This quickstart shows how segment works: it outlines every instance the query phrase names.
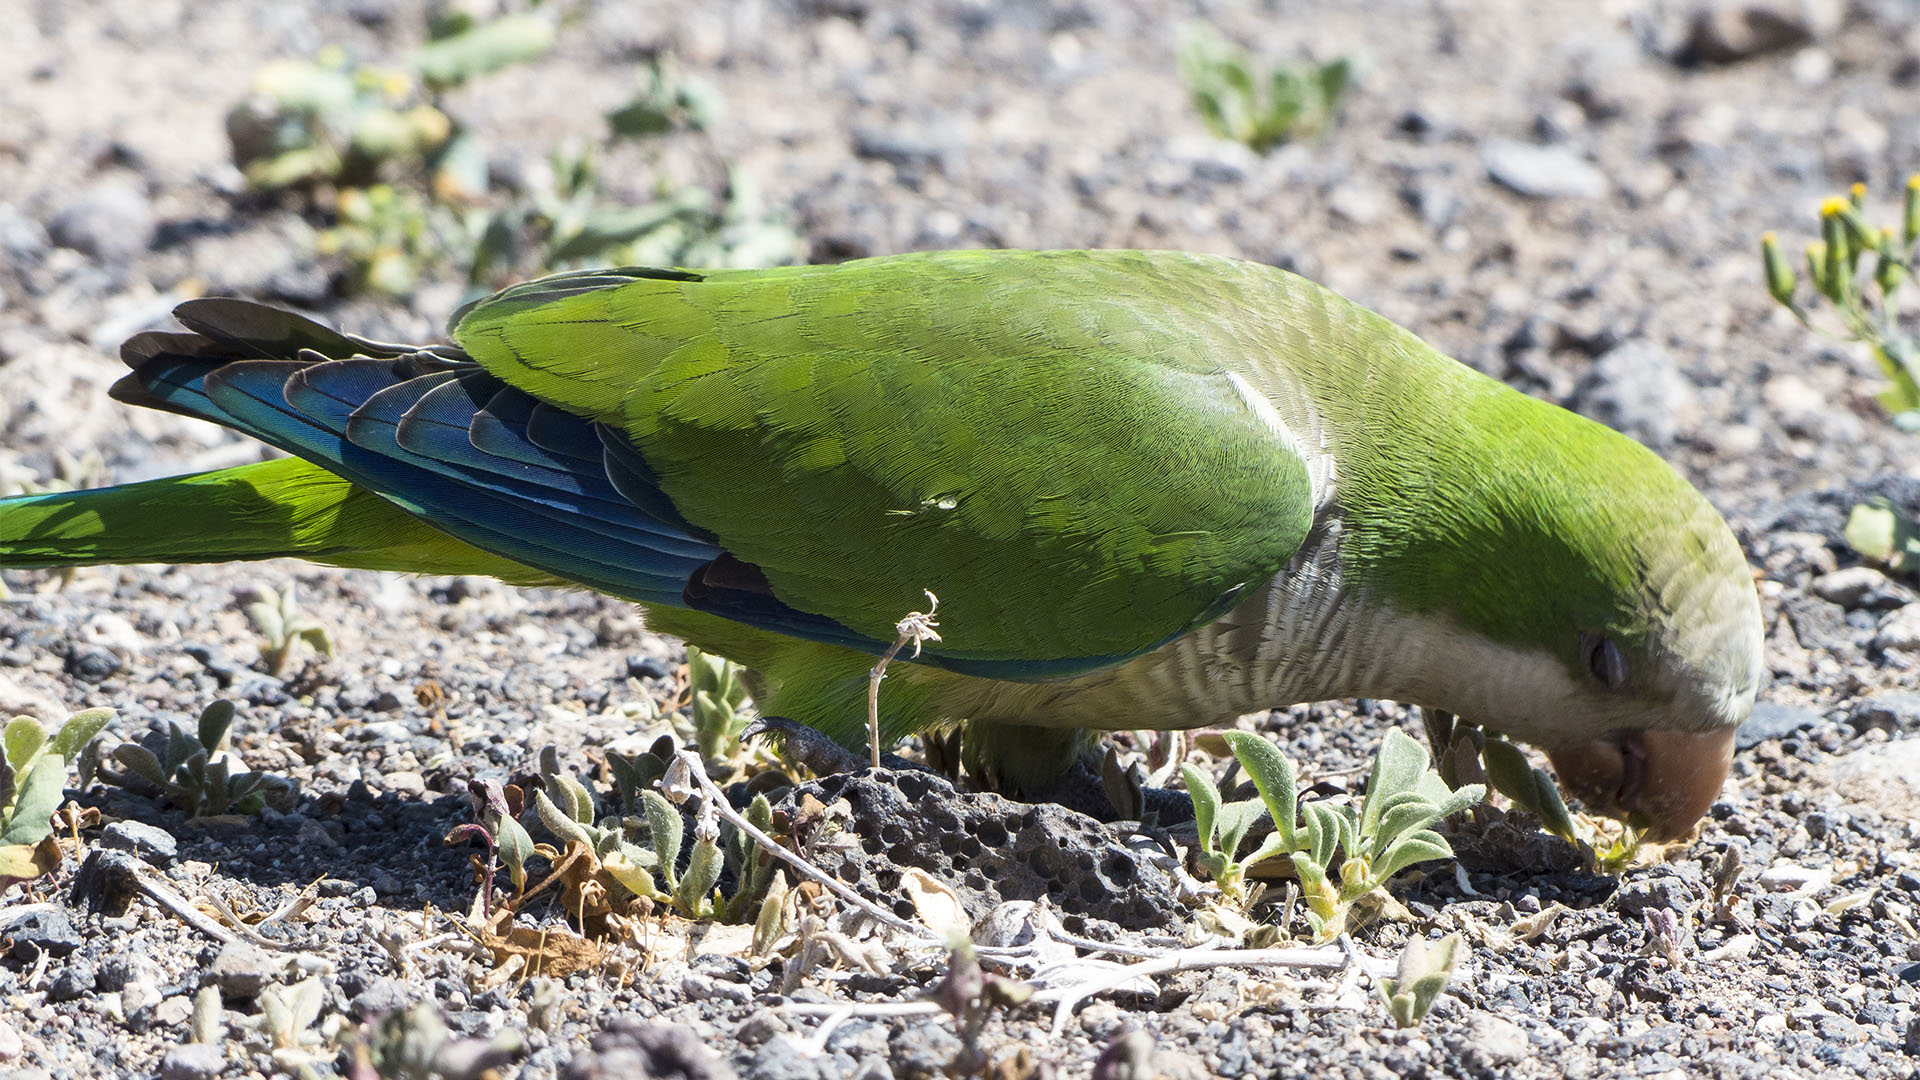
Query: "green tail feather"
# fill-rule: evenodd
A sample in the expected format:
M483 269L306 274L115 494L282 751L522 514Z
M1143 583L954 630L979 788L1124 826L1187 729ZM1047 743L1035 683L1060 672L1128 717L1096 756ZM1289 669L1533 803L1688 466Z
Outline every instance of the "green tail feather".
M102 564L203 563L295 557L335 566L432 574L480 574L524 585L562 584L542 571L479 550L430 527L376 495L301 459L286 458L228 469L91 490L0 498L0 568L44 568Z

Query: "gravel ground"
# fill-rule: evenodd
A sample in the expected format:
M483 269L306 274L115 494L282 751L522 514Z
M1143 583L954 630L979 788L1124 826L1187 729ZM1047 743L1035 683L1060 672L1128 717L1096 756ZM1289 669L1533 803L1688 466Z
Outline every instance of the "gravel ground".
M1409 937L1461 931L1471 953L1424 1027L1398 1032L1363 987L1268 969L1182 972L1086 1004L1056 1036L1039 1008L989 1017L979 1044L995 1076L1913 1076L1919 1047L1920 611L1910 587L1858 566L1838 534L1849 505L1876 493L1920 511L1917 444L1878 415L1870 362L1806 335L1766 298L1753 249L1759 232L1807 227L1818 198L1857 180L1888 193L1920 165L1920 39L1909 4L1771 0L1721 4L1496 0L1366 4L796 0L792 2L578 4L552 55L459 92L454 107L508 160L599 133L602 113L631 95L637 59L664 50L722 90L729 109L701 146L670 138L657 163L692 178L712 150L753 176L820 260L946 246L1187 248L1265 260L1312 276L1399 321L1478 369L1617 425L1668 455L1728 513L1759 570L1774 680L1742 739L1734 774L1696 841L1615 877L1582 873L1570 852L1486 818L1461 827L1459 868L1433 863L1395 888L1412 915L1356 934L1363 954L1390 959ZM80 834L99 871L132 867L190 901L270 913L311 887L312 906L257 931L271 946L225 944L68 863L0 908L0 1078L274 1074L262 1020L276 986L319 977L318 1028L346 1046L358 1021L428 1000L461 1037L525 1028L525 1050L500 1074L794 1078L942 1076L962 1046L948 1017L850 1017L826 1034L792 1003L915 1001L946 972L941 953L895 948L872 964L795 975L793 962L747 963L742 939L663 922L564 979L501 978L475 959L439 913L467 911L476 889L466 853L440 840L467 816L467 781L524 774L546 746L573 768L664 732L681 653L614 601L466 579L416 579L279 564L9 574L0 616L0 715L114 706L118 739L191 718L217 696L240 703L233 747L248 766L293 780L298 794L241 823L190 822L162 801L104 785L73 794L106 823ZM336 298L307 221L279 201L242 195L221 120L260 63L335 43L374 58L413 44L424 21L413 3L0 2L11 62L0 89L0 490L93 449L116 481L252 460L254 446L203 424L111 404L112 345L202 291L280 298L371 336L430 336L459 295L457 282L428 281L406 306ZM1188 107L1173 53L1179 25L1196 15L1267 58L1358 56L1362 81L1329 137L1260 155L1208 138ZM1402 707L1363 701L1253 717L1313 779L1346 789L1389 726L1418 727ZM292 582L337 649L279 680L266 674L243 604ZM187 1043L200 987L218 988L220 1040ZM1144 943L1192 930L1186 907L1166 926L1093 932ZM1153 1046L1147 1071L1119 1071L1133 1030ZM1728 891L1713 884L1729 851L1745 870Z

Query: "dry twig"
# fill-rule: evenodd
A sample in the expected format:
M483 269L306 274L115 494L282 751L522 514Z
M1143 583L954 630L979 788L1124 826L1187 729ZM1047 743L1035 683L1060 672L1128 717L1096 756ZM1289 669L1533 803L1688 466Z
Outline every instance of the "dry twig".
M912 658L917 658L925 641L940 641L941 637L937 631L937 597L929 590L923 590L929 601L929 611L910 613L896 624L897 638L870 671L869 692L869 734L871 767L877 770L881 767L881 742L878 703L879 688L886 669L902 648L910 642L913 646Z

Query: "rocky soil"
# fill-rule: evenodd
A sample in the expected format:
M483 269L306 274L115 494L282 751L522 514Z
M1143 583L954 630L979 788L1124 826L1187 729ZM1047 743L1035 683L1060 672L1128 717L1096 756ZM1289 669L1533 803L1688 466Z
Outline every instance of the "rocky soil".
M1618 426L1670 457L1728 513L1760 574L1774 680L1742 738L1734 775L1696 840L1615 877L1585 873L1563 847L1517 842L1492 819L1462 826L1460 863L1407 874L1395 892L1412 915L1356 934L1363 955L1390 960L1409 937L1463 932L1471 954L1422 1028L1396 1031L1366 981L1277 969L1184 971L1089 1001L1054 1035L1050 1011L1027 1007L988 1018L979 1045L993 1076L1913 1076L1920 1047L1920 674L1920 610L1912 586L1860 566L1839 535L1848 507L1875 493L1920 512L1920 445L1879 413L1870 361L1805 333L1766 297L1754 245L1767 228L1798 244L1820 197L1864 180L1883 205L1920 163L1920 35L1908 4L1833 0L1168 4L1134 0L750 0L739 3L576 4L552 55L459 92L454 105L510 168L566 137L594 138L643 57L664 51L720 89L729 107L698 153L671 139L660 167L693 171L710 149L754 177L820 260L947 246L1186 248L1263 260L1307 274L1379 310L1479 369ZM104 785L72 793L104 821L80 832L93 878L72 857L50 878L0 897L0 1079L274 1074L263 1001L308 976L321 980L311 1069L343 1071L358 1022L429 1001L458 1036L526 1031L505 1076L907 1077L944 1075L962 1048L951 1018L857 1014L828 1025L795 1005L918 1001L947 972L944 952L903 946L789 980L794 960L748 962L743 939L664 920L561 980L498 975L447 922L476 892L467 853L440 840L468 815L467 781L521 775L548 746L572 769L666 731L680 653L620 604L589 595L271 564L8 574L0 616L0 716L114 706L118 739L190 720L216 696L240 703L233 748L247 765L294 781L294 797L238 823L191 822L159 799ZM344 299L293 204L248 195L230 162L221 117L262 62L335 44L375 58L417 42L425 19L413 2L0 1L9 62L0 78L0 492L96 451L113 481L253 460L257 446L205 425L109 402L116 344L185 297L214 291L275 299L376 337L427 337L459 298L459 282L429 281L405 305ZM1356 56L1363 74L1332 133L1261 156L1205 135L1176 70L1178 28L1197 17L1266 58ZM1243 722L1273 736L1312 781L1350 790L1385 729L1419 722L1390 702L1298 707ZM291 582L336 652L271 678L243 605ZM1192 906L1118 897L1102 882L1100 915L1168 921L1121 932L1055 898L1081 931L1159 949L1194 931ZM309 891L311 906L224 944L190 918L227 936ZM195 1023L195 995L209 985L220 1004ZM1743 873L1715 888L1730 851ZM129 873L161 887L128 897ZM1089 847L1126 842L1086 827Z

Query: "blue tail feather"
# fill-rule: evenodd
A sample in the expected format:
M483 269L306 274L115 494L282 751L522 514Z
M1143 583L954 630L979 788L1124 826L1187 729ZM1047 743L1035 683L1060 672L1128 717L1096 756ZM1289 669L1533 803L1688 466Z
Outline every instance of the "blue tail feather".
M734 559L714 537L684 520L640 451L616 428L573 415L501 382L451 348L427 350L365 342L292 315L233 300L190 304L180 314L201 335L150 333L131 339L122 354L133 370L116 392L122 399L220 422L321 465L465 542L601 591L647 603L704 611L775 631L875 653L886 646L830 619L793 608L775 595L758 569Z

